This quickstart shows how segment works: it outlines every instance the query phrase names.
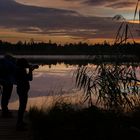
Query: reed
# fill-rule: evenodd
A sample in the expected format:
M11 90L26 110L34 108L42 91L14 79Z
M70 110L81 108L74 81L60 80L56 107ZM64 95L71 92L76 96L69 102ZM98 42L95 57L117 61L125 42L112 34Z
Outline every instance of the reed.
M115 20L119 21L120 24L116 34L115 40L114 44L121 45L122 44L126 44L130 38L131 40L132 38L132 41L135 45L135 42L131 29L129 22L127 22L127 20L121 15L117 15L113 17L113 20Z
M99 64L96 68L94 67L83 66L78 68L75 74L76 78L76 87L77 87L81 90L83 89L84 94L85 94L83 102L88 102L89 107L90 106L95 105L104 107L105 108L113 110L129 110L134 108L138 103L139 105L139 94L140 92L138 82L140 81L137 79L136 72L136 67L131 66L127 65L107 64Z

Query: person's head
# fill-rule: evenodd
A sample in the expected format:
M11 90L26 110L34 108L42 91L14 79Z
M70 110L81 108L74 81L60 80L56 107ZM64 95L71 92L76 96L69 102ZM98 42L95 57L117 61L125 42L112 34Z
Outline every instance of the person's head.
M30 66L28 62L25 58L21 58L17 59L17 66L21 68L29 68Z

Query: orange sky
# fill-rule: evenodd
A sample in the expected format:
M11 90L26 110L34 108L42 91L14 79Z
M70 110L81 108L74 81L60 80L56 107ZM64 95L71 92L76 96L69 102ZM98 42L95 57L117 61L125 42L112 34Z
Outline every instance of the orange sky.
M122 15L124 18L129 19L130 24L132 24L131 19L133 19L134 12L136 5L137 0L116 0L112 1L108 0L102 0L98 1L94 0L45 0L0 0L0 40L12 42L16 42L20 40L24 42L25 41L30 41L32 37L36 41L40 41L47 42L50 40L59 44L68 43L73 42L71 43L82 41L82 42L93 43L104 42L105 40L110 43L114 42L114 39L116 35L117 30L120 24L116 21L112 21L112 17L118 14ZM134 33L135 40L139 42L139 38L138 34ZM133 29L134 32L138 29L138 25L136 23ZM139 16L137 14L136 18Z
M91 44L99 43L103 43L106 39L107 42L112 42L110 43L114 42L114 39L104 38L88 39L82 39L78 38L80 39L76 38L78 39L73 39L69 36L53 36L53 37L46 35L44 35L30 34L15 32L17 31L9 31L2 29L3 31L1 33L0 38L1 40L10 42L15 43L19 41L25 42L26 40L27 42L31 41L32 38L35 42L49 42L50 39L53 43L62 44L69 43L73 43L84 42Z

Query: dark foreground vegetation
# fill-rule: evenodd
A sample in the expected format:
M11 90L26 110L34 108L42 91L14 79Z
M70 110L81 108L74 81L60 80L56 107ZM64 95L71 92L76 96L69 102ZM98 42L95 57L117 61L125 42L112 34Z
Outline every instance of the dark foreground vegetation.
M134 112L129 112L125 113L119 112L119 113L112 111L100 109L94 106L93 106L79 110L75 110L70 104L62 103L53 107L50 111L46 111L40 110L36 108L32 108L29 112L29 118L30 118L33 137L33 140L54 140L58 139L63 140L78 140L82 139L87 140L118 140L122 139L127 140L139 140L140 138L140 107L132 111Z
M46 110L34 108L30 109L29 114L33 136L33 140L51 140L55 139L68 140L78 140L82 139L87 140L121 140L119 139L128 140L140 140L140 95L139 80L137 79L136 72L137 67L126 65L121 66L117 65L110 65L102 64L104 65L97 66L96 70L91 67L86 66L84 67L79 67L76 73L76 86L84 91L83 105L87 105L89 107L82 107L79 109L75 109L78 107L74 107L72 103L59 102L54 105L50 110Z
M117 44L112 45L106 42L102 44L89 44L80 42L76 44L77 43L73 44L71 43L62 45L60 44L52 43L50 40L48 43L40 42L34 42L33 40L30 42L22 42L20 41L14 44L7 42L0 41L0 54L5 54L3 53L9 52L15 54L37 54L41 55L42 54L47 55L45 54L54 55L93 55L135 55L139 56L140 48L140 44L137 43Z

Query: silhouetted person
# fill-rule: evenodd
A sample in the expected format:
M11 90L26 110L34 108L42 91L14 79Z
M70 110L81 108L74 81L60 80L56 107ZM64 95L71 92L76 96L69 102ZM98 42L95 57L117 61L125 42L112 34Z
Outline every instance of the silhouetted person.
M31 66L29 65L27 60L23 58L19 59L17 61L17 70L16 74L17 88L17 93L19 97L19 108L18 113L17 128L18 130L23 129L24 129L24 124L23 120L24 112L25 112L28 98L28 92L30 88L29 80L30 82L33 78L32 74L33 68L29 67ZM28 67L29 71L27 73L27 69Z
M2 113L3 117L9 117L10 114L11 116L11 114L8 108L8 104L10 99L13 87L13 84L15 84L15 80L16 64L16 60L13 56L9 55L4 55L6 56L2 59L0 63L1 63L0 65L1 69L0 74L1 72L0 77L0 83L2 86L2 94L1 103Z

